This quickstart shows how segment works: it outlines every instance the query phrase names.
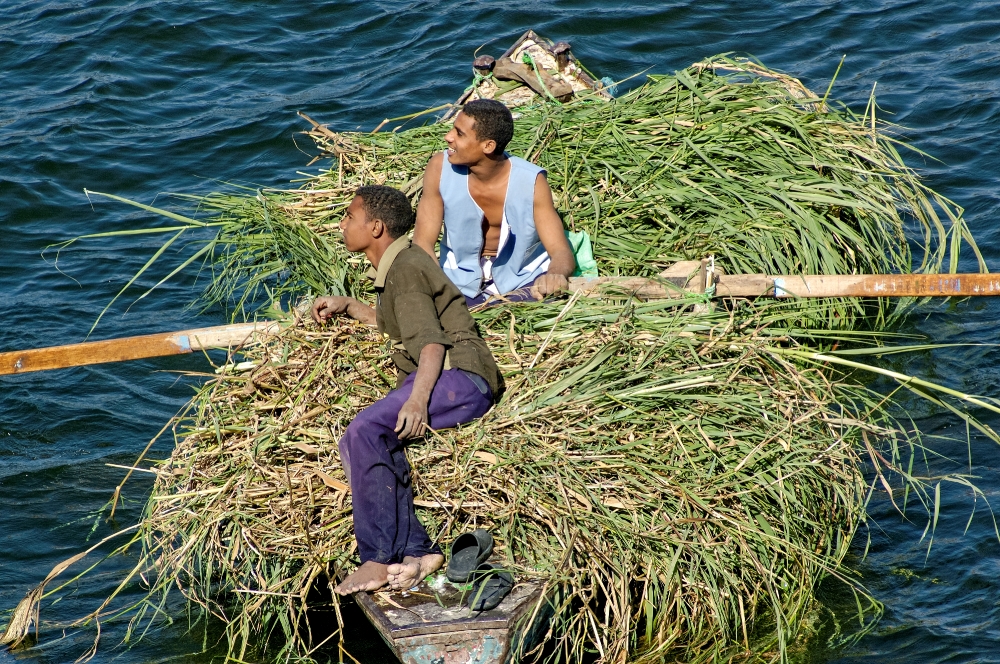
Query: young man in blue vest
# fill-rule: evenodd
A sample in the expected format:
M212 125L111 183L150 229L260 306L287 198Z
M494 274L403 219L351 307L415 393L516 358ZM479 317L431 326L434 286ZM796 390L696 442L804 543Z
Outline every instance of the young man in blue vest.
M446 135L447 150L432 157L425 170L422 195L418 206L413 242L434 257L434 246L441 234L440 264L445 273L464 295L469 306L479 305L495 295L511 300L539 299L568 288L568 279L577 265L555 206L544 169L503 151L513 136L513 121L509 108L494 100L476 100L466 104L456 117L453 127Z
M389 338L394 350L392 359L397 368L397 388L355 416L338 445L352 493L353 518L361 566L334 589L341 595L381 588L408 589L439 568L445 560L439 547L432 541L415 515L409 465L404 450L404 439L420 437L427 428L449 428L481 417L500 394L503 381L489 349L479 333L462 295L423 250L412 246L407 234L413 226L414 215L408 199L401 192L386 186L366 186L359 188L340 225L347 250L362 253L370 260L377 301L375 308L350 297L318 297L312 307L312 317L321 324L341 313L375 326Z

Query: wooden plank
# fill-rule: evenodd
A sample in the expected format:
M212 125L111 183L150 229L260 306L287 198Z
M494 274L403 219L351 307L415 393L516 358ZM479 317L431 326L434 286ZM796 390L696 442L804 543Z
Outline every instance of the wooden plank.
M973 274L833 275L780 276L759 274L743 275L715 275L715 297L963 297L1000 295L1000 275L971 273ZM615 290L645 299L665 299L677 297L684 291L698 292L696 274L681 288L676 276L669 279L655 278L623 277L570 278L570 292L583 291L586 296L605 290Z
M696 277L701 268L701 261L678 261L660 273L659 277L677 283L676 280L683 279L680 285L685 285L690 280Z
M582 291L584 295L595 295L603 291L619 291L645 298L663 299L670 297L679 297L685 294L684 287L665 280L657 280L641 277L596 277L590 278L582 277L569 279L569 291L574 292Z
M715 283L717 297L753 297L773 295L774 278L766 275L725 275L718 278Z
M213 348L226 348L243 344L255 333L275 332L279 326L274 321L261 322L192 329L183 331L139 336L43 348L0 353L0 375L18 374L44 370L182 354Z
M500 629L486 629L459 633L421 634L398 639L399 652L397 656L403 664L515 664L509 661L510 641L510 633L507 628Z
M187 336L192 350L227 348L244 344L255 334L263 335L276 333L279 329L279 324L274 321L259 321L257 322L193 329L173 334Z
M573 94L573 89L569 84L555 79L540 67L537 71L528 65L514 62L508 58L497 59L494 69L494 75L500 80L512 80L520 82L528 87L543 98L549 95L555 98L565 101Z
M779 297L961 297L1000 295L1000 276L991 274L967 274L842 275L767 276L763 275L731 275L721 277L716 286L717 296L743 296L748 297L764 295Z
M473 612L463 603L468 596L454 584L448 583L435 590L422 581L413 592L379 591L372 593L355 593L354 599L377 628L391 639L421 634L458 632L511 627L513 621L529 608L533 608L541 593L541 588L538 584L527 582L518 584L499 606L489 611Z

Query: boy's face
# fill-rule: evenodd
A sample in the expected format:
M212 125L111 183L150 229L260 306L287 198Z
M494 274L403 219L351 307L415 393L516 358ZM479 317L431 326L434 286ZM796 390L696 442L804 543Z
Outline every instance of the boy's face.
M373 240L372 226L363 207L362 197L355 196L340 223L340 227L346 248L352 252L363 252Z
M445 135L444 139L448 145L448 150L447 154L449 162L456 165L462 165L475 164L485 155L491 154L496 147L496 142L492 140L481 141L476 134L474 127L475 123L472 117L460 112L456 117L453 128Z

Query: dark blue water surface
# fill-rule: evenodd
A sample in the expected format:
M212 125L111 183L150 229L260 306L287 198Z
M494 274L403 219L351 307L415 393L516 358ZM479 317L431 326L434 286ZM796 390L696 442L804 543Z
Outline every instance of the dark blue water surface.
M842 55L848 55L833 94L860 112L875 85L882 116L906 127L904 137L940 162L913 153L908 161L923 171L929 184L962 205L991 267L1000 271L1000 138L1000 12L995 3L947 1L793 2L564 2L256 2L48 1L2 0L0 9L0 351L81 341L104 306L159 246L161 237L108 238L77 243L58 256L46 246L75 236L162 222L132 208L83 195L84 187L150 203L166 192L208 192L221 180L280 185L296 178L308 160L298 109L339 129L372 128L380 121L456 99L469 81L469 62L477 46L497 55L527 28L573 43L575 53L594 71L619 80L645 69L669 73L707 55L728 51L752 54L824 91ZM57 562L112 532L114 525L88 518L105 503L125 471L105 464L128 464L186 400L209 363L199 355L0 378L0 607L10 607ZM871 536L868 558L858 563L863 581L888 608L876 631L845 648L811 647L814 662L1000 662L1000 545L984 501L966 533L971 492L957 486L943 490L943 514L929 555L919 513L907 522L877 495L871 507L876 521L856 546L859 558ZM93 339L222 323L222 313L197 314L185 307L198 291L194 269L125 310L160 275L143 278L102 321ZM895 360L898 367L966 391L1000 397L1000 353L987 348L963 348ZM992 301L969 301L928 307L904 325L942 342L995 342L1000 310ZM147 662L202 650L202 636L181 620L132 648L121 647L122 627L106 626L97 661ZM48 628L41 649L0 654L0 661L72 662L89 644L93 634ZM130 562L122 558L95 581L66 588L70 596L43 614L55 621L93 610ZM995 444L975 441L971 473L989 501L1000 507L1000 455ZM965 425L915 405L919 422L929 433L963 437ZM149 480L139 477L117 526L133 524ZM936 462L941 469L962 469L966 444L930 441L959 463ZM166 441L153 454L168 453Z

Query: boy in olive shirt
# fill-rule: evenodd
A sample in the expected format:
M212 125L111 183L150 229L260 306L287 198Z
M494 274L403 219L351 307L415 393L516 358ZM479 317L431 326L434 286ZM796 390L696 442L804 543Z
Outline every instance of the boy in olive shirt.
M362 565L334 589L340 595L386 587L408 589L443 565L442 549L432 542L415 515L409 465L401 441L422 435L427 428L442 429L471 421L486 413L501 390L501 376L490 351L478 333L463 296L424 249L412 245L407 235L414 223L414 213L405 195L390 187L366 186L359 188L340 225L346 247L353 252L363 252L371 263L377 302L375 309L350 297L319 297L312 306L312 317L322 324L335 314L345 314L367 324L374 324L391 339L395 351L392 358L397 368L397 388L358 415L348 427L338 446L352 492L354 526Z

